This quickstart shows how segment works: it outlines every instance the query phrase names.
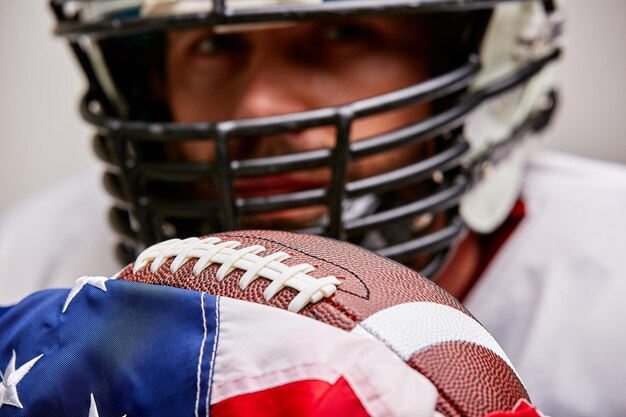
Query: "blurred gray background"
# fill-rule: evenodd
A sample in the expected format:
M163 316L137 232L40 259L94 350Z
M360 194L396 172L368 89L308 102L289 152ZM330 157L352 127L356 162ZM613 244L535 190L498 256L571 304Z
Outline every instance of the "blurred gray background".
M78 99L83 87L83 77L64 42L52 37L53 19L46 0L0 0L0 177L1 181L0 210L14 202L65 178L94 167L97 163L90 150L90 128L81 121L78 114ZM562 105L557 121L542 141L545 147L618 162L626 163L626 31L626 0L568 0L568 49L559 71L559 82L562 88Z

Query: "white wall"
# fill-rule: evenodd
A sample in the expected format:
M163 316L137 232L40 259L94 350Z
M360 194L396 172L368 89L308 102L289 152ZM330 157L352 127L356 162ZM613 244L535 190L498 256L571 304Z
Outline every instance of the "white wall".
M0 0L0 176L1 180L0 208L52 183L94 165L95 157L91 157L90 128L79 120L77 109L78 98L83 86L83 76L79 73L69 49L65 44L52 37L53 19L46 0Z
M83 79L66 45L61 40L52 38L52 15L45 0L0 0L0 176L1 182L0 209L15 201L56 181L92 167L96 163L90 149L90 129L80 121L77 110L78 98L83 85ZM549 147L626 163L626 48L622 45L626 38L626 26L622 23L626 15L626 0L569 0L568 27L570 45L560 72L560 82L563 87L563 105L556 125L543 141Z
M567 0L568 9L567 18L568 48L560 69L559 80L562 93L562 105L557 122L546 137L546 147L561 149L584 155L626 163L626 48L624 44L626 40L626 0Z

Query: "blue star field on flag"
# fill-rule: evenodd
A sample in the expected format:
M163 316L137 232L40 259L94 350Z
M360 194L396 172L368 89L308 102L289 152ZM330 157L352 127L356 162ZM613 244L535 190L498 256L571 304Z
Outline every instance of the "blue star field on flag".
M189 290L89 277L84 277L73 290L49 290L34 294L15 306L0 310L0 369L3 373L0 388L0 416L78 416L92 417L155 416L184 416L207 415L211 363L215 341L217 297Z

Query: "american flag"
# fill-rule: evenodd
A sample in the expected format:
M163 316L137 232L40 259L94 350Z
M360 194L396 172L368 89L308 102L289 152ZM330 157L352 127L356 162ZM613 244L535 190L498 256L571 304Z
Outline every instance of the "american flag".
M304 316L270 307L189 290L97 277L82 277L72 289L49 290L36 293L14 306L0 310L0 416L85 417L268 416L407 416L442 417L435 410L438 391L429 380L409 367L383 344L370 337L342 331ZM488 417L540 417L539 412L523 401L514 410L492 414Z
M437 393L430 381L407 366L383 345L368 337L348 333L306 317L270 307L189 290L95 277L82 277L72 289L49 290L33 294L13 307L0 309L0 367L2 379L0 386L0 416L82 416L97 417L245 415L264 416L396 415L433 416Z

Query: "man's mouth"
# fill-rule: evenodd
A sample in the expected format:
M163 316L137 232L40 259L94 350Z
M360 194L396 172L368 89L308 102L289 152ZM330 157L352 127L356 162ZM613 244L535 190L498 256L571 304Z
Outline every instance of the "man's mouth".
M313 189L324 188L327 186L327 182L318 180L304 178L290 174L288 175L278 175L253 178L239 179L235 180L235 192L237 197L242 198L261 197L274 195L291 193Z

